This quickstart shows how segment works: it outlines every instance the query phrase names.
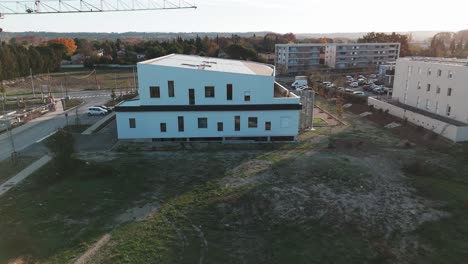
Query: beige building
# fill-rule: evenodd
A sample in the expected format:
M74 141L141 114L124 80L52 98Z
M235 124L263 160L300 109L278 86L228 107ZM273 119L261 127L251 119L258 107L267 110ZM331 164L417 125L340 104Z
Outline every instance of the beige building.
M468 104L466 103L468 99L468 60L436 58L402 58L397 61L392 99L385 102L379 101L374 98L369 99L369 104L373 105L378 108L383 108L393 114L441 135L454 141L468 141Z
M395 61L398 59L400 51L400 43L326 43L324 44L277 44L275 47L275 65L278 71L282 74L297 74L316 70L322 68L327 68L339 70L367 69L371 68L374 70L380 65Z

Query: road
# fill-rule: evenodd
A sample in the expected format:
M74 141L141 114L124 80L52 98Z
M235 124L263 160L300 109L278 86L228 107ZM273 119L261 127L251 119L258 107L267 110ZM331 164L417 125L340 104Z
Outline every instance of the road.
M18 152L42 140L51 134L59 128L65 126L67 121L66 120L65 113L61 108L55 112L49 113L26 124L12 130L14 143L17 152ZM86 110L90 106L103 104L110 99L110 95L96 96L100 94L96 92L84 92L71 95L74 98L83 98L84 103L75 110L68 111L68 120L69 124L75 124L77 113L81 124L91 124L97 121L101 117L90 117L85 114ZM8 133L2 133L0 136L0 161L9 158L13 149Z

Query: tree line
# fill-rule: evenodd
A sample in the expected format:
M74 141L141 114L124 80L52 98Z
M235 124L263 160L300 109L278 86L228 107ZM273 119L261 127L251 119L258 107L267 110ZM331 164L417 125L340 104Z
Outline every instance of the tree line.
M51 42L47 44L39 46L30 46L20 45L13 43L6 43L4 42L0 44L0 81L12 79L29 75L31 69L34 75L35 74L45 73L49 71L53 72L59 70L61 62L66 53L66 49L65 45L59 43Z

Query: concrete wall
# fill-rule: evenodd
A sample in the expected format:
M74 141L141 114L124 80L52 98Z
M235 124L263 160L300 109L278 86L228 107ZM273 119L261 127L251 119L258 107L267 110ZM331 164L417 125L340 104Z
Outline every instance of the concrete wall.
M403 58L397 61L394 84L393 97L402 103L441 115L450 117L461 122L468 122L468 105L466 102L468 98L468 67L461 64L439 63L431 61L414 60ZM447 105L451 106L450 116L447 115ZM448 88L452 88L452 95L448 96ZM427 84L431 85L430 91L427 91ZM438 76L438 70L441 70L441 76ZM437 87L440 87L440 92L437 94ZM448 77L450 71L452 74L452 78ZM418 83L421 88L418 90ZM431 73L429 76L429 69Z
M218 72L195 69L185 69L174 67L169 67L147 64L138 64L139 88L141 105L189 105L189 99L188 92L190 88L195 89L195 105L227 105L250 104L299 104L299 98L274 98L274 76L266 76ZM160 98L150 98L150 86L160 86ZM205 97L205 86L215 86L215 98L209 98ZM175 97L169 97L168 92L168 81L173 79L175 88ZM227 100L227 84L233 84L233 100ZM250 101L244 101L244 94L250 93Z
M272 136L297 136L299 125L299 111L291 111L259 111L219 112L119 112L117 115L117 127L119 139L170 138L201 137L249 137ZM248 117L258 117L258 124L257 128L248 128ZM208 120L208 128L198 128L198 117L206 117ZM178 132L178 116L184 116L184 132ZM240 131L235 131L234 126L235 116L241 116ZM136 118L136 128L129 128L129 118ZM220 132L217 131L217 122L223 122L224 131ZM160 132L160 123L166 123L167 132ZM265 131L265 122L271 122L271 131Z
M382 101L369 97L368 100L368 104L374 106L374 108L379 109L388 110L388 113L394 116L398 117L402 119L406 119L413 124L421 126L453 141L457 142L464 141L468 141L468 127L457 127L435 119L416 113Z

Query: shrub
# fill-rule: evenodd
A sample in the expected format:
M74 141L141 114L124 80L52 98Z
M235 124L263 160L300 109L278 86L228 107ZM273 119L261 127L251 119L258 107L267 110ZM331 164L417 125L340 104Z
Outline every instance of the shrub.
M74 161L73 154L75 153L74 146L74 142L73 135L65 129L60 129L46 141L46 145L52 153L53 157L54 165L60 173L66 172L73 168L75 164L75 159Z

